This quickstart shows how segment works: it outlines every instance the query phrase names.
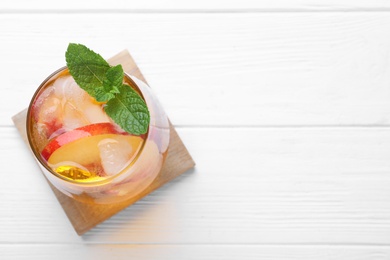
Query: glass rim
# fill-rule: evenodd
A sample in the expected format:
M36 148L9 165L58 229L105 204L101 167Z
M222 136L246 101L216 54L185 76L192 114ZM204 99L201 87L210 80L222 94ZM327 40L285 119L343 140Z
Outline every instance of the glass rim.
M68 183L75 184L79 186L90 186L103 185L109 183L114 179L122 175L128 169L134 165L138 160L143 151L149 136L149 133L151 124L149 122L148 130L145 134L145 138L132 161L125 167L119 172L113 175L103 179L89 182L82 182L70 179L63 176L55 172L42 158L42 157L38 151L37 152L33 143L30 129L32 125L31 115L32 106L41 90L45 87L46 83L50 81L53 77L63 71L67 70L69 68L67 66L63 66L50 74L39 86L36 90L32 97L27 110L26 125L26 130L28 142L32 152L34 156L38 161L38 163L42 166L52 175L56 178L60 179ZM128 73L124 72L124 76L130 81L131 85L130 87L135 87L137 91L141 96L149 108L147 101L138 85L135 82Z

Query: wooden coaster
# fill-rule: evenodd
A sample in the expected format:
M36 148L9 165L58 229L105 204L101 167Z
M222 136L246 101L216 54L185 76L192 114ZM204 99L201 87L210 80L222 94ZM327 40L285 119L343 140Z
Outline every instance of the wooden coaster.
M136 197L124 202L115 204L104 204L100 205L83 203L75 200L63 194L48 182L55 195L60 203L78 235L82 235L94 227L145 196L152 192L171 180L195 166L195 164L189 153L181 140L172 124L170 122L170 142L168 150L168 154L164 164L159 174L149 187L148 187ZM122 64L124 71L146 82L142 74L127 50L124 50L107 61L112 65ZM27 108L19 113L12 117L14 123L21 135L24 141L28 144L25 125L27 112Z

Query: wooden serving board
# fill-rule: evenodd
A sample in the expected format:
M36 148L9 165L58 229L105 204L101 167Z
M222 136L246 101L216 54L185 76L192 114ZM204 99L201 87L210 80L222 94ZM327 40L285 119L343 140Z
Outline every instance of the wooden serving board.
M63 208L66 214L78 235L82 235L94 227L155 190L171 180L195 166L195 164L189 153L181 140L172 124L170 122L170 142L168 150L168 154L163 166L159 174L149 187L148 187L137 196L129 200L115 204L88 204L77 201L65 195L48 182L55 195ZM124 50L107 61L112 65L122 64L124 71L146 82L138 67L127 50ZM17 129L28 146L25 123L26 122L27 108L12 118Z

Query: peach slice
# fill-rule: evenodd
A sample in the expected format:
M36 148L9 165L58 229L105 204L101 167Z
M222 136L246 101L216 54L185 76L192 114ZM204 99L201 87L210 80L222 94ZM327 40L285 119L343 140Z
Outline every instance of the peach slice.
M126 154L122 155L126 160L123 164L130 162L140 147L142 142L142 138L137 136L128 135L108 134L100 134L98 135L90 136L79 139L68 143L60 147L54 151L48 159L48 163L50 166L57 165L66 165L70 162L71 163L76 163L85 166L102 163L103 165L101 150L99 146L107 140L114 141L121 144L122 147L126 146L123 152Z
M77 128L71 131L62 134L58 136L49 142L41 152L42 157L47 161L51 156L55 152L60 148L66 145L74 142L80 139L86 139L89 137L103 135L105 134L128 135L127 133L110 123L97 123ZM79 147L80 152L84 147ZM86 143L80 145L88 145L87 140Z

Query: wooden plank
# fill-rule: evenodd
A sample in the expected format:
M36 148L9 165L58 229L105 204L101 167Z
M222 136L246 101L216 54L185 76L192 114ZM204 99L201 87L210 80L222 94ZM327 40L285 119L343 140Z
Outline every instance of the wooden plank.
M78 258L87 260L102 259L134 259L153 260L157 259L161 260L182 259L222 259L220 260L241 259L288 260L346 260L366 260L379 259L384 260L390 257L390 247L366 246L359 247L355 246L303 246L235 245L125 245L107 244L67 245L34 245L30 244L24 245L0 245L0 250L4 259L29 259L32 255L38 259L72 259L76 254Z
M84 14L56 14L0 15L0 24L7 24L0 30L0 40L3 46L0 50L0 55L6 62L0 63L0 68L6 76L1 88L6 91L9 102L0 104L0 125L12 125L10 117L27 105L35 89L48 74L65 64L64 53L69 41L83 43L107 57L114 55L117 49L129 48L176 126L244 126L361 125L390 125L390 69L389 65L390 59L390 16L380 12L347 14L341 13L226 14L135 14L89 14L87 23ZM110 21L108 29L106 21ZM86 25L89 33L85 33Z
M100 223L106 220L120 211L144 197L191 168L193 168L195 164L174 128L170 123L170 140L167 157L160 172L154 181L144 190L132 198L123 202L114 204L106 204L102 205L83 203L75 200L67 196L62 193L49 183L52 189L77 233L81 235L88 231ZM145 80L133 59L127 51L122 51L109 60L112 65L122 64L124 71L145 81ZM26 116L26 111L24 110L13 117L13 120L24 141L26 142L26 132L25 128Z
M7 178L3 178L0 205L4 210L0 210L0 243L72 243L179 244L325 244L365 244L388 245L388 235L390 231L390 132L388 128L218 128L177 128L178 132L197 163L196 169L181 176L87 233L81 238L77 238L42 176L30 173L38 167L28 153L16 130L10 127L0 127L2 161L7 162Z
M40 11L44 10L52 12L67 12L71 11L75 12L95 10L106 12L114 11L119 12L131 11L136 12L153 12L176 11L180 12L187 11L209 12L212 11L231 11L235 12L240 11L316 11L343 10L379 10L388 9L390 5L388 1L382 0L345 0L341 1L333 0L329 0L325 2L320 2L313 0L281 0L255 1L251 0L219 1L208 1L204 0L194 1L165 0L161 1L156 0L138 1L115 0L109 3L102 1L96 1L88 0L82 1L70 0L66 2L66 5L59 5L54 2L40 0L32 2L27 0L15 0L13 1L4 1L0 2L0 8L3 12L16 11L20 12L33 10L34 11Z

